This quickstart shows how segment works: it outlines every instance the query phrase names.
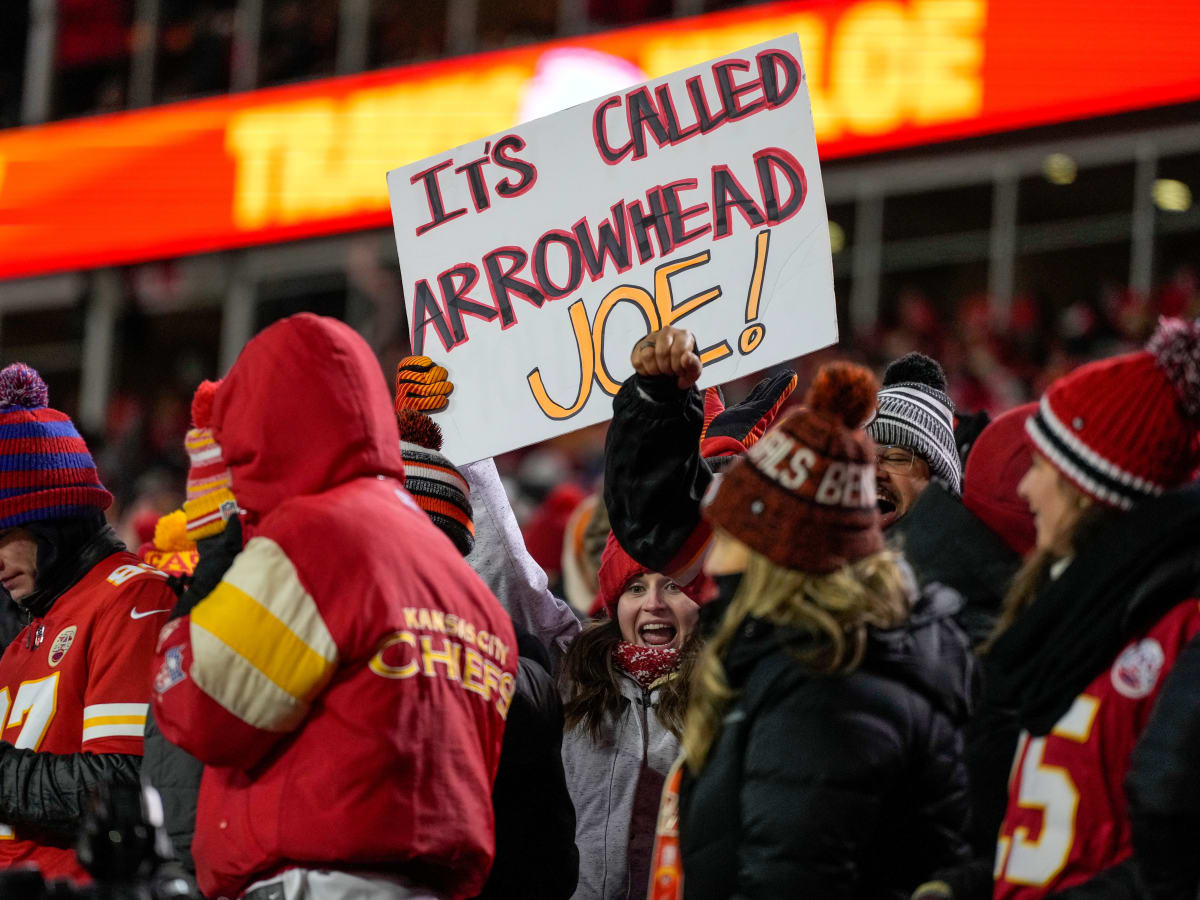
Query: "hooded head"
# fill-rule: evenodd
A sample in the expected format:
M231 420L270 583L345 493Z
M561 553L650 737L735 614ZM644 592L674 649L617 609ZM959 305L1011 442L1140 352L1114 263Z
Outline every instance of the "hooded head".
M248 343L216 392L212 412L212 429L232 476L233 491L251 526L290 497L320 493L358 477L381 476L404 480L397 425L388 386L378 362L366 342L348 326L332 318L302 313L272 324Z

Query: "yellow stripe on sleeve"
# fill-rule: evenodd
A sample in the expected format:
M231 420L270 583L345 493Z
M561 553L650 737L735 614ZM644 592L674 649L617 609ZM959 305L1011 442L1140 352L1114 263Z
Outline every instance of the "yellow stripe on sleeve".
M298 726L307 713L308 705L287 693L241 656L220 640L192 623L191 634L193 657L192 676L198 687L231 713L251 726L274 732L287 732ZM203 659L203 665L196 664Z
M83 723L83 729L104 725L144 725L147 717L143 716L102 716L85 719Z
M192 676L198 686L231 712L254 726L272 730L288 730L303 717L308 702L321 691L332 675L338 660L337 648L312 597L305 590L292 563L277 543L265 538L253 538L237 558L217 588L194 609L190 617L193 652Z

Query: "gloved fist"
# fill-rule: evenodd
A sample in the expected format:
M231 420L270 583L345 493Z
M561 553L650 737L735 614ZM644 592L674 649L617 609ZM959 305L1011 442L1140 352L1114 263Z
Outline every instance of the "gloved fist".
M448 396L454 389L453 383L448 380L448 373L446 369L435 364L428 356L408 356L400 361L396 370L394 407L397 414L406 408L428 413L444 410L448 405Z
M631 362L635 372L642 376L673 375L680 390L690 389L701 376L702 364L698 355L696 338L689 330L667 327L654 332L636 342L631 355Z
M712 387L705 390L705 416L701 439L701 454L705 457L725 456L739 454L757 442L776 417L780 409L797 386L797 375L789 369L764 378L741 403L727 409L720 388Z

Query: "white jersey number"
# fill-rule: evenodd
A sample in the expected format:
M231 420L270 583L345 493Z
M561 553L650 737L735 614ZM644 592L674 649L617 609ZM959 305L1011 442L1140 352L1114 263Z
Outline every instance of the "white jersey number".
M1014 769L1014 776L1019 778L1018 807L1042 811L1042 824L1036 839L1031 839L1025 825L1014 828L1011 838L1002 834L999 839L994 879L1015 884L1040 887L1047 886L1066 866L1075 836L1079 792L1066 768L1044 764L1044 755L1047 739L1022 733L1015 760L1019 773ZM1099 704L1097 699L1081 694L1051 732L1054 736L1082 743L1087 741Z
M8 729L20 726L20 730L12 744L19 749L38 750L43 740L56 711L59 673L55 672L50 676L22 683L18 688L15 700L11 700L8 688L0 689L0 721L4 722L4 735L7 736ZM8 826L0 824L0 840L14 840L13 830Z

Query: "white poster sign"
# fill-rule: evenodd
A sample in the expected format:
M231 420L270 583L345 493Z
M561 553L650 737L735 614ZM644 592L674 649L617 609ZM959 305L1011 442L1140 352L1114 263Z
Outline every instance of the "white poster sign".
M609 419L613 396L632 371L628 356L637 338L668 324L695 332L705 366L701 386L722 383L836 342L837 329L827 217L808 93L798 40L793 34L591 101L387 173L413 351L446 366L456 387L447 412L439 415L448 457L459 465Z

